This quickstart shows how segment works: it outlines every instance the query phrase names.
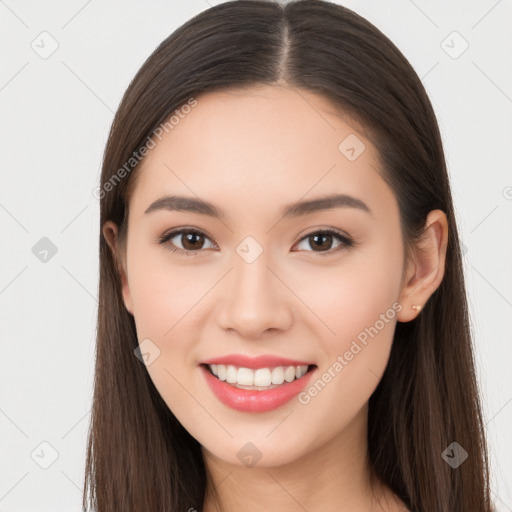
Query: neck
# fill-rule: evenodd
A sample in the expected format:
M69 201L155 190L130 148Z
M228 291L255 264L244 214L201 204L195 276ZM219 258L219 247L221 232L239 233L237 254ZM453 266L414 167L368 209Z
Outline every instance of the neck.
M378 510L396 510L379 504L381 498L386 494L389 499L390 493L379 481L372 486L370 480L371 473L367 462L367 421L368 413L366 405L348 426L333 439L328 440L318 449L291 463L279 466L265 467L255 466L251 468L228 464L203 448L203 453L208 475L208 484L203 512L254 512L264 510L278 510L282 512L295 512L300 509L312 512L332 510L339 512L372 512ZM218 501L214 500L213 487L217 491Z

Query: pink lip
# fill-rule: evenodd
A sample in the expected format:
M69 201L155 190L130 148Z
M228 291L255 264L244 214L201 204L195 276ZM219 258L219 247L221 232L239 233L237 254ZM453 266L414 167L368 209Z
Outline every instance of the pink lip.
M311 370L300 378L295 380L290 383L286 382L274 388L264 391L240 389L220 380L212 374L206 366L199 365L208 385L216 397L225 405L233 409L244 412L251 412L260 413L273 410L285 404L291 400L303 390L310 380L315 370Z
M214 358L201 362L206 365L213 364L231 365L239 367L254 369L263 368L272 368L280 366L308 366L314 363L288 359L283 357L268 355L264 355L256 357L251 357L239 354L232 354L216 358Z

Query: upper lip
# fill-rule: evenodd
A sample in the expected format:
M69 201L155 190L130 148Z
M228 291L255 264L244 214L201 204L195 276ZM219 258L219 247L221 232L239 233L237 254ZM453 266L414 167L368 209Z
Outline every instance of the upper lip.
M308 366L313 363L305 361L295 360L283 357L271 355L263 355L255 357L239 354L230 354L223 356L209 359L202 362L202 364L209 365L213 364L230 365L240 367L253 369L264 368L270 368L282 366L286 367L291 366Z

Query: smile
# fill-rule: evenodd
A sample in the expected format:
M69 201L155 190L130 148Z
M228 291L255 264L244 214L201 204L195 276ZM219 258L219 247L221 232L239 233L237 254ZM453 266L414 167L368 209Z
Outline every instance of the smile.
M200 368L210 389L220 402L229 407L239 411L260 413L270 411L282 406L298 395L308 383L317 366L313 365L283 366L258 368L253 369L231 365L213 364L200 364Z
M272 368L265 368L253 369L233 366L233 365L212 364L208 366L213 374L221 381L225 381L241 389L253 389L258 390L271 389L286 382L292 382L306 374L308 370L308 366L280 366Z

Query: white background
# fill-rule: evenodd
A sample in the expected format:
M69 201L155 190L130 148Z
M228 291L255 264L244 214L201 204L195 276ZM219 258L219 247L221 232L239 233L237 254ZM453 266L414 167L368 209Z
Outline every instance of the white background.
M80 511L86 440L91 405L98 276L99 203L91 194L98 183L103 150L113 114L131 78L156 46L186 20L218 1L86 1L48 2L0 0L0 138L1 142L0 229L2 244L0 268L0 511ZM444 140L460 233L465 248L465 264L479 376L484 402L493 473L493 495L499 511L512 511L512 385L511 380L512 246L511 239L512 195L511 149L512 141L512 0L454 1L399 0L382 2L366 1L341 2L373 22L403 51L423 81L436 111ZM45 60L31 48L32 41L42 46L40 32L47 31L58 43L57 51ZM58 252L44 264L31 251L42 237L50 238ZM46 470L36 463L51 462L52 448L40 442L49 443L59 456ZM467 50L455 59L464 42L455 31L470 45Z

